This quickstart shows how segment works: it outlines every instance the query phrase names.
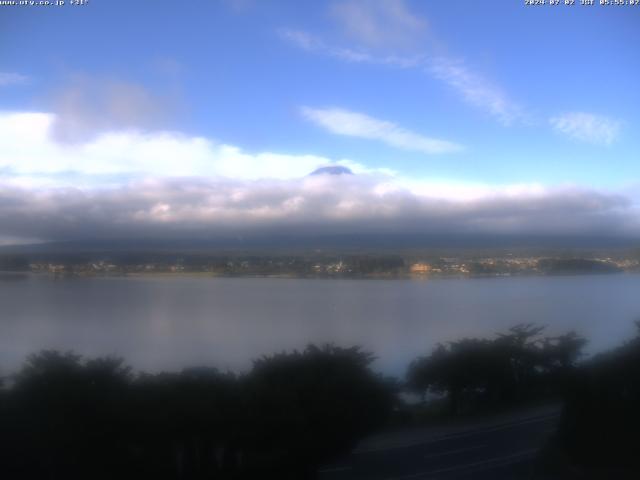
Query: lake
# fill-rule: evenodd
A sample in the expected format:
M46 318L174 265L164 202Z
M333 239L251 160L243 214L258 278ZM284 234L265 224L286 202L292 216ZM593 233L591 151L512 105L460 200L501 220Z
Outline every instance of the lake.
M135 368L152 371L202 364L238 371L249 369L252 359L264 354L304 347L308 343L334 342L343 346L360 345L376 354L375 368L385 374L402 375L410 361L417 356L428 353L436 343L476 335L492 335L518 323L531 322L546 324L552 334L574 329L589 339L588 351L593 352L617 345L635 333L634 320L640 318L640 275L627 274L586 276L413 280L376 280L166 277L58 278L33 274L1 274L0 279L0 373L11 372L19 366L28 354L44 348L69 349L88 356L112 354L122 356Z

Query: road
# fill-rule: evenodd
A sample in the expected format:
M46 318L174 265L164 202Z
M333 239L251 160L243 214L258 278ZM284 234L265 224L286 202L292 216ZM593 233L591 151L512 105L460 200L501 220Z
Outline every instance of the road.
M469 479L514 480L531 478L533 463L538 452L555 429L559 416L559 409L556 405L545 408L527 411L516 414L485 419L480 422L448 428L414 430L367 440L347 458L320 470L319 478L323 480L411 480L430 479L434 480Z

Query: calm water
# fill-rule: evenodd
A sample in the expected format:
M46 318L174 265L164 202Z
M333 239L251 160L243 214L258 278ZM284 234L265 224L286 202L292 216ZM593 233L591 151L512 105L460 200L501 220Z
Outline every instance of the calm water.
M429 351L436 342L472 335L490 335L520 322L536 322L548 324L551 333L575 329L589 338L591 351L612 347L635 333L634 320L640 317L640 275L621 275L600 276L414 280L350 280L219 278L127 278L57 279L34 275L0 275L0 371L6 372L15 369L29 353L45 348L71 349L86 355L118 354L125 357L134 367L147 370L176 369L193 364L209 364L224 369L243 370L250 366L251 359L263 354L303 347L309 342L334 342L341 345L361 345L378 355L375 367L388 374L402 374L410 360Z

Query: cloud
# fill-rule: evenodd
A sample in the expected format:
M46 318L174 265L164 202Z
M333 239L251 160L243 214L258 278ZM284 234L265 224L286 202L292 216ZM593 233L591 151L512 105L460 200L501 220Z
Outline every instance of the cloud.
M176 59L170 56L156 56L151 63L152 68L158 73L167 77L171 78L175 78L182 74L185 70L185 66L180 62Z
M441 57L431 60L426 66L426 71L441 80L460 93L465 101L484 110L496 118L504 125L510 125L516 120L523 118L522 109L515 103L498 87L492 84L478 74L473 72L462 62Z
M220 143L204 137L185 135L177 132L165 131L142 132L137 130L109 131L97 134L89 139L72 143L57 142L55 135L59 120L56 114L38 112L0 112L0 176L14 184L49 185L61 186L78 184L111 184L148 176L171 177L181 176L226 177L238 179L282 178L294 178L304 176L321 165L341 164L361 173L368 170L361 165L347 159L335 160L320 156L305 154L298 155L273 152L248 153L236 146Z
M307 52L331 57L345 62L366 64L407 69L417 69L436 79L441 81L460 94L463 100L471 105L484 111L494 117L502 124L508 126L526 117L522 108L507 95L502 89L473 70L461 60L455 60L445 57L431 57L424 54L400 55L373 53L369 50L357 49L333 46L326 43L320 38L304 31L287 29L281 29L277 32L282 39Z
M427 137L403 128L391 122L382 120L360 113L338 108L315 109L303 106L302 113L307 119L335 134L381 141L390 146L407 150L417 151L427 154L438 154L455 152L462 150L462 146L448 141Z
M0 87L5 86L17 85L21 85L29 83L31 79L28 76L13 72L0 72Z
M408 56L404 55L374 55L364 50L351 48L337 47L328 44L318 37L304 31L291 29L280 29L276 32L284 40L307 52L329 56L351 63L360 63L401 68L414 68L423 64L425 58L421 55Z
M61 143L51 138L56 115L39 112L0 113L0 239L63 240L94 238L211 238L244 235L422 234L429 235L585 235L640 236L638 192L613 193L566 186L551 188L535 185L494 186L411 180L370 171L350 160L338 160L312 155L296 155L268 152L248 153L238 147L174 132L107 131L85 142ZM392 124L355 113L361 124L339 127L356 135L371 135L370 126L385 141L414 144L423 141ZM357 175L308 175L317 165L342 164L352 169Z
M157 95L141 85L135 83L86 75L76 75L67 82L65 87L55 91L51 101L52 108L56 113L53 135L60 142L77 142L84 141L102 132L116 128L125 129L153 129L167 125L169 119L175 110L174 99L169 95Z
M414 44L419 36L425 31L427 25L425 20L409 11L408 7L403 0L343 0L332 4L330 12L349 36L357 42L365 45L379 48L398 47L406 47Z
M640 235L637 208L626 198L618 195L568 187L552 189L536 187L494 188L490 192L463 200L420 193L396 183L390 183L370 175L332 176L327 175L287 180L264 180L246 181L217 179L179 178L150 179L110 189L80 189L76 188L32 189L0 185L0 220L4 235L49 240L63 240L93 238L209 238L274 234L306 235L373 234L395 233L437 235L598 235L605 231L612 235Z
M619 136L621 128L621 122L605 116L582 112L571 112L550 118L550 124L556 131L577 140L600 145L609 145L615 142Z

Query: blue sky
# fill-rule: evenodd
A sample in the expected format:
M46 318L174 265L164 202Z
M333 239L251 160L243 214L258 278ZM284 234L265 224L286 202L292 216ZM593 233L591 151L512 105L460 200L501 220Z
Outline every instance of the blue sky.
M624 201L610 211L589 216L613 215L636 224L640 105L638 39L640 7L525 6L519 1L422 2L406 0L265 1L241 0L149 1L91 0L84 6L44 7L0 6L0 182L15 195L34 197L48 191L54 204L63 189L75 188L96 200L99 191L130 188L134 182L163 182L189 178L238 185L253 192L263 189L266 181L287 181L280 189L295 189L291 182L322 164L343 163L370 182L365 192L401 191L417 202L436 195L455 202L527 195L591 194ZM5 233L6 238L49 238L48 232L23 229ZM164 189L147 208L156 222L158 205L173 209ZM368 203L359 196L337 204ZM224 210L229 219L248 214ZM209 217L203 222L218 225L221 217ZM292 222L289 210L277 218Z

